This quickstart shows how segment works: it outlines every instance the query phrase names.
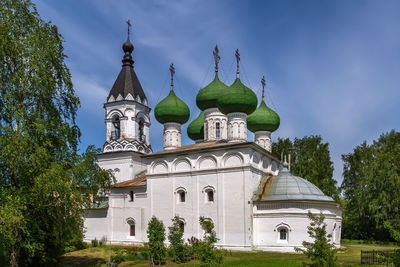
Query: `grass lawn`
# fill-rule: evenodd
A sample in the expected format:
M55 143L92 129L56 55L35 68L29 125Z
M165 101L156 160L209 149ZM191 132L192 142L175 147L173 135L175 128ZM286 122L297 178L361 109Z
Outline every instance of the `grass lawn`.
M302 266L302 262L307 261L306 257L300 254L274 253L270 252L232 252L232 255L228 254L224 259L224 266L243 266L247 267L258 266L265 266L269 267L276 266L281 267ZM100 248L96 247L73 252L63 255L60 266L64 267L75 266L105 266L104 262L108 259L110 249L107 247ZM368 265L360 265L360 258L361 250L371 250L371 247L366 246L364 247L347 247L338 254L338 261L346 266L361 266L365 267ZM137 260L135 261L122 262L117 266L149 266L147 260ZM198 261L194 261L184 264L176 264L170 261L169 260L165 266L199 266Z

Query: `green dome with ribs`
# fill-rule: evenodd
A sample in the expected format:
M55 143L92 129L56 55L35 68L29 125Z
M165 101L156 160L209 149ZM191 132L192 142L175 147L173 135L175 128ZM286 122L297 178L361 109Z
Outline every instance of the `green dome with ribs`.
M276 112L271 109L265 104L264 100L262 100L260 106L252 113L247 117L247 129L254 133L258 131L267 131L272 132L278 129L280 124L280 118Z
M240 112L250 114L257 108L257 102L258 102L256 94L249 88L244 85L239 78L237 78L232 85L223 90L222 94L218 99L218 107L220 111L226 115L230 113L236 112Z
M179 98L175 94L173 90L171 90L168 96L157 104L154 111L155 117L161 124L172 122L183 124L187 122L190 116L190 111L187 105Z
M199 91L196 97L196 103L199 108L203 111L209 108L217 108L218 104L218 98L221 94L228 86L219 80L218 73L216 73L213 81L205 87Z
M201 111L199 116L188 125L187 132L188 135L193 141L202 140L204 139L204 113L205 112Z

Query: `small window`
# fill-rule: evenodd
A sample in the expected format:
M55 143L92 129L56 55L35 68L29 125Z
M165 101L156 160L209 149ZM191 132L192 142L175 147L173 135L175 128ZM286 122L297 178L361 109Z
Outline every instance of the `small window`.
M120 120L118 116L116 116L112 119L112 123L114 127L114 130L112 134L112 139L115 140L120 139Z
M185 195L186 195L184 191L183 190L178 192L179 196L179 202L183 203L184 201L185 203Z
M216 127L215 125L216 129L216 138L220 138L220 123L218 122L216 122Z
M212 189L208 189L206 192L207 197L207 201L210 202L214 202L214 191Z
M134 193L135 192L131 191L129 193L130 198L130 202L133 202L134 200Z
M280 236L280 240L287 240L287 229L285 228L283 228L279 230Z
M129 227L129 236L135 236L135 222L133 218L128 218L126 222L128 223Z
M143 140L144 138L144 124L142 120L140 120L139 123L139 140L141 141L145 141Z
M131 224L130 227L130 236L135 236L135 224Z

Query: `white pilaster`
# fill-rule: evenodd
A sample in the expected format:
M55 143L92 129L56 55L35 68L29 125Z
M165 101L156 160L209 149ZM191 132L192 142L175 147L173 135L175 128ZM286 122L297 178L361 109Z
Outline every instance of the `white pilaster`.
M246 113L236 112L232 113L227 114L228 120L228 134L227 132L229 142L247 142L247 120L246 122L247 115Z
M267 131L259 131L255 132L255 143L262 147L269 152L271 152L272 148L271 147L271 132Z
M164 126L164 148L165 150L174 149L180 147L181 147L181 124L177 123L171 123L173 122L169 123L165 123Z
M209 108L204 111L204 140L205 142L221 140L222 139L227 139L227 116L222 113L217 109L219 108ZM217 124L219 124L219 136L217 136Z
M111 141L112 134L113 128L112 121L111 119L107 119L105 120L106 124L106 139L107 141Z

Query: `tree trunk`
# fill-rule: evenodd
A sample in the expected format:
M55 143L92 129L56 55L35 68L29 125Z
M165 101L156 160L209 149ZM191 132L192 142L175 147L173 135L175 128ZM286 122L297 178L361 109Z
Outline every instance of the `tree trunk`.
M18 267L17 254L18 253L14 250L13 250L10 255L10 266L13 267Z

